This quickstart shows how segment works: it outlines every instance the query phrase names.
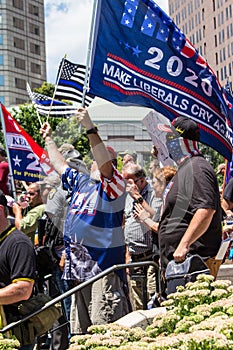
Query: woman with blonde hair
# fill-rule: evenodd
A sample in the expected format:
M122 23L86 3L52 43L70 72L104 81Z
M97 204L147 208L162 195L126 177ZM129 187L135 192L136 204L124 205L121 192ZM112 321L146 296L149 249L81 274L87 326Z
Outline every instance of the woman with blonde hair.
M162 196L165 189L168 184L175 174L176 174L177 170L175 167L170 166L166 166L162 168L156 168L154 172L153 173L152 185L157 198L161 200L157 202L160 206L162 206ZM144 223L151 229L155 232L157 232L159 223L158 222L158 216L156 221L153 220L149 211L140 204L136 202L135 207L134 214L140 221Z

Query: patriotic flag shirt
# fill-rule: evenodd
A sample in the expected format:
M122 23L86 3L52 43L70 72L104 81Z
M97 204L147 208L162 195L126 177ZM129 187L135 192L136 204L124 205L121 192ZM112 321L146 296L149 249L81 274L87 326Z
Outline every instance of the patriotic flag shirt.
M89 175L83 174L68 167L62 176L63 188L72 194L66 218L64 239L66 247L66 263L63 278L68 279L74 279L80 282L87 280L102 271L116 264L121 264L125 262L125 244L122 226L124 206L125 206L125 183L123 177L114 167L113 172L113 176L110 180L102 177L100 181L95 181L91 179ZM116 271L122 279L123 277L123 271Z

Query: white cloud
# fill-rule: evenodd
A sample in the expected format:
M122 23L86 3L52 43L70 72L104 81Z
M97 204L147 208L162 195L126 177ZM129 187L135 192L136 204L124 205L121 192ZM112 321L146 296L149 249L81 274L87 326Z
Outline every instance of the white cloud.
M61 1L57 0L45 0L46 28L46 45L47 67L47 82L55 83L57 73L60 61L66 53L68 59L76 63L81 63L85 65L88 46L91 20L93 4L93 0L65 0ZM157 0L156 3L164 10L168 12L167 0Z
M59 2L49 0L45 0L46 26L46 45L47 67L47 80L52 83L55 83L56 76L59 64L64 55L67 54L67 58L74 62L85 63L88 43L88 37L90 29L90 24L92 9L92 0L80 1L74 0Z

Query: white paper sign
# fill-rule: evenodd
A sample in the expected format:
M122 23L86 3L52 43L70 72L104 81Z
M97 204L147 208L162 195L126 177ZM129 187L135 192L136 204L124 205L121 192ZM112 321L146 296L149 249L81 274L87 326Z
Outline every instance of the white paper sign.
M169 128L171 124L169 120L159 113L154 111L150 111L142 121L146 128L153 142L158 151L158 155L157 157L159 162L164 166L174 166L175 164L173 160L169 157L169 153L166 144L166 139L167 131L165 130L169 129Z
M217 254L215 257L215 260L223 260L224 258L230 243L231 243L231 239L230 238L226 238L228 239L222 241L221 245Z

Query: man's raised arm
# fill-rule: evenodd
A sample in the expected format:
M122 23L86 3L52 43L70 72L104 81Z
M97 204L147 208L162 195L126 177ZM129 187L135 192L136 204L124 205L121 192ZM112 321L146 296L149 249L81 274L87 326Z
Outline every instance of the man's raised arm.
M92 152L96 162L97 162L98 168L100 172L104 177L109 179L111 178L113 173L112 162L109 153L106 148L102 140L98 134L97 128L94 125L86 109L80 107L78 110L77 119L82 125L86 129L89 140L92 150Z
M68 166L64 158L58 150L58 149L55 142L53 141L52 136L52 130L49 123L45 122L42 126L40 130L40 132L42 136L45 141L45 145L48 152L49 158L52 165L56 172L61 175L65 170Z
M113 173L112 162L109 153L106 148L98 133L97 129L94 125L89 115L87 109L80 107L77 112L77 119L82 125L86 129L89 140L92 150L93 155L96 161L101 174L105 177L110 179ZM64 158L60 153L55 143L52 138L52 130L49 123L45 122L40 130L45 143L51 163L54 168L60 175L64 172L68 165Z

